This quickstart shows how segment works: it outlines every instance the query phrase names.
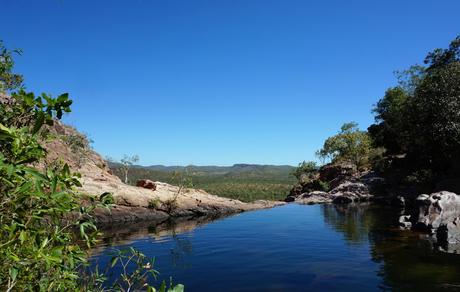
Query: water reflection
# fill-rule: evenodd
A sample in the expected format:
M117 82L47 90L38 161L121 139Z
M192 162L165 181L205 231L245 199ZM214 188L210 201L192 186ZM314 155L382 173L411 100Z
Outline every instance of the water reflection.
M274 209L246 213L209 224L214 218L199 218L195 220L167 221L159 225L145 223L121 226L105 231L107 237L101 248L113 245L122 246L131 245L157 258L164 279L168 280L169 276L186 285L188 291L303 291L307 290L326 291L372 291L376 290L415 291L460 290L460 256L438 252L426 235L397 229L397 220L400 210L370 204L348 205L327 205L305 206L292 204ZM103 252L99 259L104 260Z
M324 217L325 223L336 230L343 233L348 244L363 244L368 242L369 232L371 228L374 224L373 223L374 218L368 210L370 205L368 204L355 204L339 205L323 204L321 207L321 212Z
M381 264L378 274L384 280L381 288L402 291L426 291L449 290L460 290L460 256L437 251L431 240L427 235L410 231L399 230L396 226L395 218L398 218L399 211L392 208L365 204L358 205L323 205L321 209L325 222L335 230L342 233L349 244L369 244L372 259Z

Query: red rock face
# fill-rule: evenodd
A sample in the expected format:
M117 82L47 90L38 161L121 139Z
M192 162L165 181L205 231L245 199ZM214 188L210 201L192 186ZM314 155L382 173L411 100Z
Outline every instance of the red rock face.
M155 191L156 189L156 185L153 181L146 179L140 179L142 180L138 180L136 184L137 187L140 187L148 189Z

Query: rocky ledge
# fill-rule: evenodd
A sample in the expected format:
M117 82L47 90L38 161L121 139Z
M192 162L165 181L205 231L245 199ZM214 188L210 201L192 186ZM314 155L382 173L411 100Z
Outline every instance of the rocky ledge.
M371 192L369 186L361 182L354 182L346 181L335 188L328 192L320 191L315 191L304 193L299 196L295 197L289 197L286 201L294 202L302 204L313 204L326 203L345 204L359 202L369 201L372 197Z
M294 202L302 204L312 204L327 203L344 204L369 201L373 199L375 195L380 193L384 180L373 172L366 172L356 173L349 165L326 165L321 168L317 178L311 182L306 184L297 186L292 189L285 202ZM321 184L316 183L320 181L328 184L332 189L328 192L315 189Z
M152 222L161 222L171 218L194 218L202 216L218 217L240 212L273 207L285 203L283 202L259 201L248 203L212 195L203 190L173 186L165 183L146 180L139 180L136 187L123 183L119 178L112 174L103 158L89 147L80 147L77 152L68 141L77 138L78 141L85 141L85 137L75 129L57 121L49 130L58 138L43 142L48 154L45 161L36 167L41 168L45 165L60 161L67 163L72 170L80 173L82 186L78 191L84 195L97 197L104 193L109 193L113 195L114 203L110 211L103 209L97 209L94 214L98 224L104 227L119 223L147 221Z
M437 243L440 249L449 252L460 252L460 196L454 193L446 191L441 191L430 194L423 194L418 196L415 202L415 208L408 214L402 215L399 219L399 225L403 228L426 232L432 235L432 237Z
M94 215L99 225L111 225L121 223L146 221L159 223L171 218L195 218L203 216L211 217L215 218L245 211L269 208L285 204L284 202L263 201L263 200L247 203L237 200L215 196L208 193L203 190L188 188L183 188L160 182L154 182L155 188L149 188L137 187L124 184L115 176L103 174L102 176L94 177L87 173L82 179L83 183L82 192L89 194L99 194L103 192L109 192L114 196L115 203L110 210L102 209L97 209Z

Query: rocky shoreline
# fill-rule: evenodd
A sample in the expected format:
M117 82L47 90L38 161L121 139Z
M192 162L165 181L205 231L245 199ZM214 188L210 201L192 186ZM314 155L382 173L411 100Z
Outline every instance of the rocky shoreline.
M287 202L294 202L302 204L317 204L324 203L345 204L370 201L379 198L382 193L384 183L384 179L380 177L373 172L369 171L368 172L356 173L353 168L347 165L326 165L320 169L317 177L307 183L295 186L285 200ZM331 190L318 190L319 182L327 183Z
M345 204L364 202L373 202L379 204L392 205L396 208L401 208L401 213L398 222L400 228L428 234L439 250L454 253L460 253L460 195L447 191L440 191L428 194L415 195L409 192L405 195L396 194L405 192L401 190L395 191L387 186L384 179L373 172L355 172L346 165L327 165L320 168L318 176L314 179L328 182L332 188L328 191L313 190L318 184L313 181L303 185L296 185L284 201L302 204L320 204L324 203Z
M402 229L406 229L423 232L429 234L431 238L439 250L454 253L460 253L460 196L452 192L445 191L441 191L430 194L422 194L417 197L413 205L405 209L399 219L399 224Z
M243 212L254 210L270 208L277 206L284 205L284 202L259 201L252 203L239 202L233 206L227 206L219 204L214 204L198 205L194 207L185 207L179 206L177 209L170 213L164 210L139 206L131 206L115 204L109 210L100 208L96 209L93 215L96 220L97 225L104 228L108 228L117 224L147 222L150 224L160 224L166 221L180 219L193 220L199 218L211 218L215 219Z

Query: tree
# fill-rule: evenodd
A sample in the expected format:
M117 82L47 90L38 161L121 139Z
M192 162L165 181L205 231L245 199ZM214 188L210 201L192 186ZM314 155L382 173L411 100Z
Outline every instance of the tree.
M136 155L129 156L125 154L123 158L121 159L122 169L124 173L125 180L124 181L127 185L128 183L128 173L133 164L137 163L139 161L139 157L140 156Z
M428 54L424 61L424 63L429 67L425 70L429 73L438 69L446 66L453 63L460 61L460 34L451 42L448 49L437 48Z
M377 123L370 126L368 130L373 139L375 146L384 146L388 153L395 154L404 153L406 148L410 145L410 141L407 141L407 118L406 113L407 109L406 104L409 96L406 90L399 86L397 87L389 88L382 99L378 101L378 102L372 111L375 115L375 120Z
M460 139L460 63L459 61L438 68L430 73L417 88L414 95L410 100L408 105L409 111L408 119L412 125L409 132L410 138L413 142L413 147L408 151L420 158L426 158L429 166L434 168L434 170L445 171L459 163Z
M326 139L322 148L317 153L318 156L325 159L330 159L333 163L342 162L350 162L359 170L363 168L367 165L370 153L372 148L371 144L371 140L367 132L358 130L358 126L354 121L349 123L345 123L341 128L341 130L338 134Z
M2 41L0 39L0 93L4 93L8 91L17 89L22 87L23 79L22 75L13 73L12 71L14 64L13 54L21 54L21 50L12 50L14 51L9 50L4 46Z

